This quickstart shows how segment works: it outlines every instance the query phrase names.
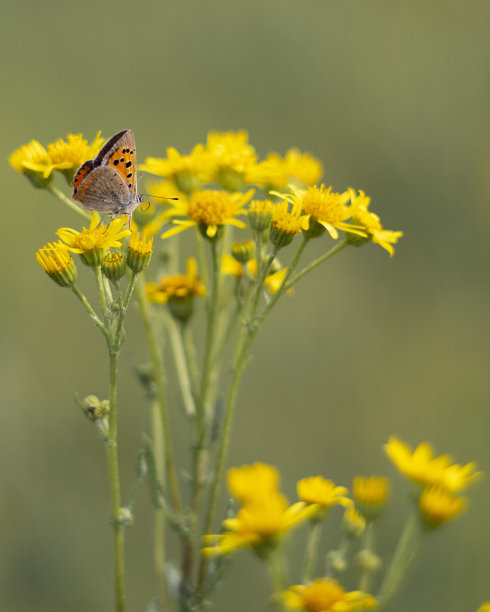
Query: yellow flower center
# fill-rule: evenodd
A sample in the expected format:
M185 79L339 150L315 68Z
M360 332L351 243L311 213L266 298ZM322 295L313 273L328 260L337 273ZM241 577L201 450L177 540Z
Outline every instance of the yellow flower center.
M317 580L305 587L301 594L305 611L306 610L309 612L325 612L332 609L332 606L336 603L345 600L345 591L335 580Z
M345 194L334 193L329 186L327 190L323 184L320 187L314 186L308 188L301 199L303 212L309 215L319 222L324 221L334 226L348 218L350 213L346 203L348 199Z
M236 206L227 193L215 190L204 190L195 194L190 200L188 212L189 217L198 224L219 226L225 224L226 220L234 216L238 211Z

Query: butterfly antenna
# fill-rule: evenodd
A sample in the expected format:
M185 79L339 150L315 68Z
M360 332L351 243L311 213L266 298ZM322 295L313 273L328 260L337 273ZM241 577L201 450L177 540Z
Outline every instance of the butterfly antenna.
M178 199L180 198L176 197L158 196L150 194L139 194L142 196L157 198L163 199L174 200L180 200Z

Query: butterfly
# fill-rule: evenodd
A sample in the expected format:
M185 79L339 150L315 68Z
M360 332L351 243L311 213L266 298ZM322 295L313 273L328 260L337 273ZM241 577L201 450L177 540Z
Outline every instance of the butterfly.
M131 130L123 130L114 135L101 149L94 159L84 162L77 172L73 181L73 199L81 204L83 208L105 214L111 214L113 218L127 213L129 229L131 227L132 212L142 202L142 196L137 194L136 157L136 149L134 135Z

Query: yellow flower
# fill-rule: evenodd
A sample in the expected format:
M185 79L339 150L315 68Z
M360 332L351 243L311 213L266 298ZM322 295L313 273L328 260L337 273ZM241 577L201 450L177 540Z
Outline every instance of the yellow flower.
M68 134L66 143L61 137L56 142L48 144L48 151L38 142L33 140L13 153L9 159L10 164L17 170L24 173L32 172L40 174L43 179L48 179L54 170L66 171L70 170L74 171L85 161L94 157L104 142L99 131L90 146L81 134Z
M428 526L434 528L458 516L464 509L466 505L466 499L462 497L455 497L443 487L437 486L429 486L424 489L419 499L419 508Z
M70 228L61 228L56 232L62 241L66 244L69 251L80 254L83 262L90 266L101 265L105 248L122 247L121 239L130 234L130 229L122 229L126 221L124 218L114 219L107 227L99 222L98 216L95 212L92 216L91 223L89 228L83 228L81 232Z
M148 267L153 249L152 250L153 238L148 237L145 231L143 231L141 239L138 232L133 233L129 242L127 254L126 263L131 270L136 273L139 273L143 271Z
M437 485L452 493L462 490L471 482L479 477L481 473L476 471L476 464L472 462L462 466L458 464L451 464L452 459L450 455L442 455L434 458L432 448L427 442L422 443L412 452L409 445L392 436L384 447L385 451L398 469L403 474L413 481L423 486Z
M140 169L149 173L161 176L175 184L178 189L183 192L188 194L199 187L200 184L209 180L212 172L211 162L212 158L202 144L197 144L189 155L181 155L175 148L171 147L167 148L167 156L165 159L152 157L147 157L144 164L140 165Z
M273 205L270 200L260 201L254 200L249 204L248 217L250 225L255 231L261 232L269 227L272 219Z
M182 301L187 300L195 296L201 296L205 295L205 289L199 279L197 272L197 261L192 257L187 260L186 274L180 274L172 276L162 277L158 283L148 283L146 289L149 300L156 303L166 303L169 301Z
M294 194L281 194L274 192L270 192L274 195L282 197L299 206L307 217L307 224L306 229L308 229L312 221L321 226L321 228L311 228L315 235L320 235L319 229L322 231L327 230L333 239L338 239L338 230L342 230L345 232L352 232L363 236L367 235L357 227L346 222L353 215L347 204L349 200L349 196L348 192L340 193L333 192L331 187L325 188L324 183L319 186L312 186L304 190L296 188L294 185L289 185Z
M315 505L307 506L301 502L289 506L285 497L277 491L272 491L258 499L254 499L241 508L235 517L223 521L224 532L222 534L205 536L205 542L215 542L215 546L204 548L203 554L212 556L229 553L236 549L251 546L260 554L266 554L268 550L276 545L281 535L308 519L317 510Z
M340 505L345 507L353 504L352 500L346 497L348 490L344 487L337 486L331 481L319 476L301 479L297 484L297 492L299 498L309 504L317 504L320 510L325 510L335 505Z
M244 465L240 467L230 468L227 474L228 488L232 495L243 504L247 504L277 491L279 482L279 473L275 467L261 463L256 463L252 465Z
M49 243L37 251L36 258L38 262L49 276L59 285L65 287L72 286L76 280L77 276L77 270L70 254L67 248L61 241L54 243Z
M485 602L478 608L477 612L490 612L490 602Z
M349 612L357 610L371 609L377 606L376 600L370 595L361 591L356 591L346 592L335 579L328 578L318 579L308 585L295 585L291 587L283 595L284 603L289 607L310 612Z
M104 138L101 137L101 133L99 130L91 144L80 134L68 134L66 141L60 138L53 143L48 144L48 154L50 165L45 169L45 174L49 175L53 170L66 171L74 171L86 161L95 157L104 142Z
M220 182L223 187L232 191L236 191L242 188L244 182L255 183L254 174L256 167L257 157L254 147L248 143L248 133L244 130L236 132L218 133L210 132L207 139L206 150L210 156L212 165L214 170L212 179Z
M353 223L365 231L368 239L384 248L392 257L394 253L393 245L404 233L400 231L394 231L384 230L378 216L374 213L368 210L370 199L364 192L360 190L357 196L354 189L350 188L348 190L350 195ZM347 239L353 244L357 246L361 245L364 241L356 236L347 235Z
M378 516L382 510L389 495L390 491L390 484L388 478L373 475L368 477L358 476L354 478L353 485L353 496L356 502L359 506L363 515L371 521Z
M162 238L167 238L193 226L198 226L207 238L214 238L221 227L225 225L232 225L242 228L246 227L245 223L235 218L239 215L245 214L247 210L243 208L253 194L252 189L245 193L229 194L225 192L216 190L202 190L193 194L190 200L180 200L172 206L168 213L169 216L187 216L188 220L176 220L172 221L178 226L163 233Z
M273 204L270 238L273 245L278 249L288 245L292 240L295 235L308 228L308 218L302 214L301 204L295 202L289 211L289 203L287 199L274 205Z
M12 153L9 158L9 162L12 167L19 172L24 173L34 172L43 174L48 164L48 153L44 147L36 140L32 140L26 145L24 145Z
M323 167L320 161L308 153L303 153L295 148L291 148L286 154L283 159L278 153L269 153L266 159L259 163L259 168L263 177L260 181L260 185L266 188L281 189L286 188L288 184L297 182L302 185L306 186L315 184L320 180L323 173Z

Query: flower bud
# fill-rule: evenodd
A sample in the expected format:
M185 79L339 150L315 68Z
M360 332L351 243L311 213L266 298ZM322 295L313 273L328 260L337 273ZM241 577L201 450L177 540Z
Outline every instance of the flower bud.
M254 256L255 246L253 241L247 240L249 241L236 242L231 245L231 252L235 260L243 264L246 263Z
M102 261L102 270L105 276L110 280L115 282L120 280L126 273L126 262L124 258L120 252L116 251L117 252L107 252L104 257Z

